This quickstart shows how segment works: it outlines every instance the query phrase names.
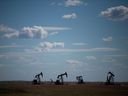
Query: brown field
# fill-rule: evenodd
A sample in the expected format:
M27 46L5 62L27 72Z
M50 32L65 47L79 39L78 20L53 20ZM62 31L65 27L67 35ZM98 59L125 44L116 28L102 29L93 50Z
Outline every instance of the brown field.
M109 85L99 84L92 84L88 83L84 84L69 84L61 85L47 84L37 85L33 85L29 83L0 83L0 96L128 96L128 85L122 84L124 85L111 85L107 86Z

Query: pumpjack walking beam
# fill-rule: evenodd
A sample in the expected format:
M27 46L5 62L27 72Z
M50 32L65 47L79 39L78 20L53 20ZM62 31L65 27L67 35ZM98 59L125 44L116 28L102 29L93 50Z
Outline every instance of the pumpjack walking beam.
M107 73L107 77L106 84L109 85L113 85L114 83L114 79L115 75L111 72L110 71Z
M64 73L57 76L57 79L55 83L57 85L63 85L64 83L63 78L64 74L67 78L68 76L67 72Z
M33 79L33 84L41 84L41 80L40 75L43 79L43 73L42 72L40 73L34 76L36 77Z

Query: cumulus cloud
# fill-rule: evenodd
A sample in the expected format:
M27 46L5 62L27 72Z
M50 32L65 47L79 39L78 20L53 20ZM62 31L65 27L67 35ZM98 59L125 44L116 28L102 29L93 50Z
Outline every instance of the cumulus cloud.
M67 7L72 6L78 6L84 4L84 2L80 0L66 0L65 3L66 8Z
M69 30L70 30L70 28L64 27L58 27L44 26L33 26L31 27L25 27L21 30L24 31L20 33L20 37L34 38L46 38L48 36L49 32L51 32L50 35L53 35L58 34L58 31Z
M107 42L111 42L112 41L112 37L110 36L106 37L105 36L102 40Z
M75 60L69 59L71 60L66 60L67 63L72 64L80 64L81 62L77 60Z
M64 42L42 42L34 49L37 51L41 52L44 51L42 52L49 51L52 49L63 48L64 48Z
M72 13L70 14L66 14L61 17L64 19L76 19L77 18L77 14L76 13Z
M96 60L96 57L94 56L87 56L85 57L89 60Z
M35 38L45 38L49 35L54 35L60 33L57 31L69 30L72 28L62 27L55 27L51 26L53 27L49 26L38 26L24 27L20 30L17 30L1 24L0 27L0 32L2 33L0 37L1 38L15 39L18 38L16 39L21 38L21 39L24 38L22 39L27 38L25 39L29 38L27 39L32 38L30 39Z
M44 27L38 26L35 26L31 27L25 27L21 30L24 31L20 34L21 38L23 36L27 36L29 38L46 38L48 34L48 32L47 31L42 28Z
M124 20L128 19L128 7L122 5L120 6L111 7L103 11L101 11L101 14L100 12L101 16L102 16L106 17L112 20Z

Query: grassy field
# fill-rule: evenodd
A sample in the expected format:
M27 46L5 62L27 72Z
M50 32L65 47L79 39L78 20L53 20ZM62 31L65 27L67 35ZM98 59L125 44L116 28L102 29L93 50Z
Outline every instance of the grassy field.
M37 85L33 85L29 83L8 83L4 84L0 84L0 96L128 96L128 85L113 85L109 86L101 84L71 84L61 85L47 84Z

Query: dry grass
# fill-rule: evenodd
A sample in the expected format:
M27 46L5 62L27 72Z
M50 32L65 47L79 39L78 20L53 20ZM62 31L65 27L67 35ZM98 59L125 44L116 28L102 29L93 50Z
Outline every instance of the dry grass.
M0 96L128 96L128 85L126 86L113 85L109 86L97 84L82 84L80 85L76 84L60 85L54 85L44 84L40 85L24 84L20 83L14 84L10 84L11 83L7 84L0 84Z

